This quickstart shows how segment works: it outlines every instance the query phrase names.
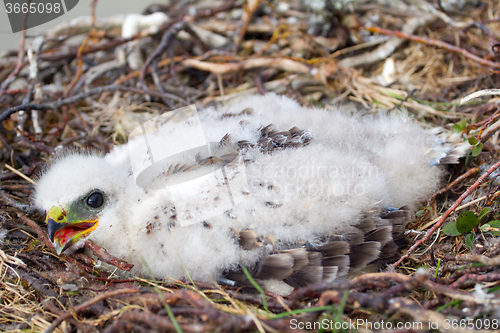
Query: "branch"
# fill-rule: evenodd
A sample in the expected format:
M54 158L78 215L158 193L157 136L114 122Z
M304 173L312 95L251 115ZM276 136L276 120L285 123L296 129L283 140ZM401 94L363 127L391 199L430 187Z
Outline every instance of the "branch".
M476 55L464 49L447 43L442 41L437 40L404 33L399 31L393 31L386 29L375 27L367 27L366 30L372 32L390 36L396 37L421 43L427 45L435 46L441 48L443 48L451 52L460 54L478 63L483 66L497 69L500 68L500 63L487 60Z
M124 294L128 294L140 292L140 290L135 288L129 288L125 289L121 289L107 292L100 294L81 304L76 306L69 311L67 311L54 320L50 326L44 333L51 333L62 321L72 317L72 316L77 314L77 313L86 309L90 306L107 298L116 296Z
M398 266L401 262L408 258L416 249L416 248L429 239L436 230L443 224L446 219L460 204L463 200L467 197L494 171L500 166L500 160L492 166L484 173L480 177L476 182L463 193L447 211L443 214L439 220L433 227L429 229L424 237L416 242L396 263L392 264L394 268Z
M129 91L142 94L147 94L160 97L166 97L162 93L145 89L142 90L140 89L130 87L114 85L113 84L92 89L62 100L50 103L41 104L27 103L12 107L4 111L0 116L0 123L7 119L11 115L16 112L23 110L27 111L32 110L38 110L43 111L50 110L54 110L64 105L75 103L79 100L86 98L92 95L99 94L103 92L110 91ZM186 103L183 99L175 97L180 101ZM171 94L169 94L168 98L173 98Z
M289 72L303 73L307 74L311 72L308 66L299 62L283 58L254 58L235 63L229 63L221 64L201 61L194 59L187 59L183 61L184 65L205 71L211 72L215 74L225 74L241 70L264 67L267 68L274 68Z

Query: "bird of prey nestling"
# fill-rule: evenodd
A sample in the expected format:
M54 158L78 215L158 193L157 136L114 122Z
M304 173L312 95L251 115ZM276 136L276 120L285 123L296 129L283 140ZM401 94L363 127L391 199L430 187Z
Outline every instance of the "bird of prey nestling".
M168 113L143 124L130 135L129 142L104 156L94 153L69 152L56 157L39 178L34 197L35 205L46 212L48 235L59 253L76 250L88 239L112 254L134 265L131 274L177 279L189 276L196 280L223 280L243 284L245 280L241 266L245 266L253 276L264 284L278 281L294 288L333 279L376 262L387 262L397 257L398 244L415 207L438 189L444 172L438 163L455 163L468 147L465 143L453 144L440 131L423 129L408 116L401 114L380 114L373 116L344 112L335 108L325 109L303 107L290 98L273 94L251 96L231 105L201 110L190 108Z

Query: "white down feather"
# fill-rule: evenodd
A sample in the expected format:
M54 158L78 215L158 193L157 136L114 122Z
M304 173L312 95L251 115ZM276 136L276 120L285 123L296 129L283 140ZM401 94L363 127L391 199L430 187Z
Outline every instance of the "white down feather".
M96 229L87 237L114 255L134 264L133 274L148 275L144 261L156 278L186 278L186 271L196 280L217 279L223 271L237 268L240 262L248 266L258 260L263 252L241 250L234 232L252 229L259 236L273 236L277 247L283 244L311 240L356 224L364 212L387 207L414 206L438 189L443 171L439 167L431 166L434 158L430 152L442 147L435 134L425 130L405 115L389 115L363 116L303 107L291 99L273 94L263 96L252 96L237 103L215 109L211 107L198 112L207 142L219 142L225 134L231 134L231 141L247 140L254 143L258 138L259 128L272 123L280 132L296 126L310 133L312 139L308 146L286 149L269 154L251 150L244 156L252 160L243 170L226 168L229 182L243 179L247 184L243 189L244 200L228 211L206 220L211 227L198 223L182 227L172 225L173 206L179 216L214 209L227 190L223 183L212 185L201 182L198 186L204 191L202 200L194 200L190 191L153 190L146 190L135 184L130 162L129 145L117 147L106 156L70 154L57 159L39 179L34 201L37 206L46 211L55 205L65 206L95 188L105 191L108 199ZM173 134L160 132L153 137L160 144L177 139ZM176 129L190 128L190 123L181 121ZM243 109L254 109L251 114L238 115ZM238 116L232 117L220 117L227 112ZM137 155L145 152L131 152Z

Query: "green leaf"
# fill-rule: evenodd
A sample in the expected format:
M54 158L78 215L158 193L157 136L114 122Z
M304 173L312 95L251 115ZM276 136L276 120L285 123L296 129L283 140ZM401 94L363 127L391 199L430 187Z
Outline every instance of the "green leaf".
M460 133L462 132L462 128L457 124L456 124L452 126L451 131L453 132Z
M443 227L443 231L446 235L451 236L459 236L462 234L457 230L456 223L455 221L448 224Z
M435 272L434 277L436 278L438 277L438 273L441 263L441 259L438 259L438 261Z
M474 243L474 238L475 234L473 233L469 233L465 238L465 243L470 250L473 250L475 248Z
M487 291L487 293L494 293L500 290L500 286L494 286L496 287L489 288Z
M267 298L266 294L262 288L253 278L245 266L241 264L240 266L242 269L247 278L250 282L255 288L261 294L262 298L263 305L267 313L269 311L267 303Z
M437 309L436 308L436 312L440 312L445 309L449 307L453 307L455 308L463 301L461 300L454 300L450 302L443 305Z
M495 237L500 235L500 231L491 230L491 228L494 228L499 229L500 227L500 220L495 220L481 226L481 231L492 235L495 236Z
M470 145L475 146L478 142L478 141L475 137L472 137L468 138L468 141Z
M482 142L480 142L473 148L472 153L472 154L474 157L479 155L482 150L482 146L483 146Z
M456 132L460 133L466 128L467 124L466 119L464 118L458 123L453 125L451 130L454 132Z
M477 219L479 220L477 221L480 221L488 214L492 211L492 208L490 207L486 207L484 208L483 208L479 214Z
M478 224L478 220L476 216L472 212L468 211L462 211L456 221L456 227L459 232L463 234L470 232L473 228L475 226Z
M429 210L430 210L430 207L423 207L419 209L420 210L416 212L416 217L419 218L423 215Z
M500 220L493 220L495 221L491 221L488 223L491 227L496 228L500 228Z

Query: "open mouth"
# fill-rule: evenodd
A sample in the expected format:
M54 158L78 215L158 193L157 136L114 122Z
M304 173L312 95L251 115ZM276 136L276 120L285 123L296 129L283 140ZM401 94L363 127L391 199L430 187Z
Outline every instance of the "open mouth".
M78 223L65 225L57 229L53 234L53 238L58 254L62 253L64 251L79 240L80 238L85 237L93 230L97 227L97 221L86 221Z
M65 244L71 239L76 236L81 235L90 231L89 229L93 228L96 224L96 222L83 222L72 225L69 225L62 228L55 232L54 239L58 240L60 243Z

